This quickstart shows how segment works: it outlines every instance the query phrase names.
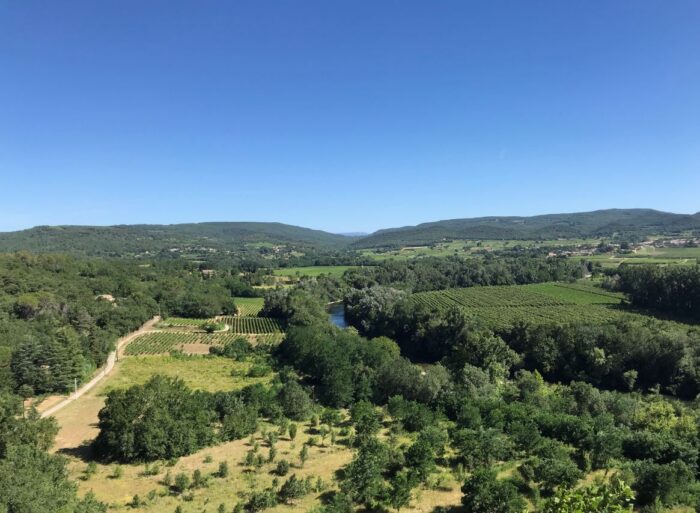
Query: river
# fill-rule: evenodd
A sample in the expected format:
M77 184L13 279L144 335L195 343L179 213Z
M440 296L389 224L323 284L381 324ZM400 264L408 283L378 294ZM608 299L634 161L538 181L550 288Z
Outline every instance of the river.
M342 302L338 303L334 303L328 306L328 312L330 321L337 326L341 328L345 328L349 325L346 321L345 316L344 306Z

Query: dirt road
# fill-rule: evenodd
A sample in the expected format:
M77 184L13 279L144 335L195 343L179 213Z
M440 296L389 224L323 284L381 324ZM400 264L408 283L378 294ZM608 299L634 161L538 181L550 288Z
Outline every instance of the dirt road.
M110 373L113 369L118 356L126 344L142 333L152 330L156 323L160 321L160 317L156 316L144 324L137 330L126 335L118 340L114 351L109 354L104 367L88 382L83 385L74 393L64 399L41 412L41 417L44 418L54 414L89 391Z

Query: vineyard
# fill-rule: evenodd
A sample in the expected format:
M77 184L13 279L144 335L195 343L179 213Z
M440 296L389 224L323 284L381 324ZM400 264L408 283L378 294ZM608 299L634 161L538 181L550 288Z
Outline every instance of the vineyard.
M535 285L478 287L418 293L412 295L410 300L440 310L457 307L463 310L468 316L478 319L495 329L508 327L519 321L525 321L532 324L565 323L581 320L596 322L604 322L616 319L629 314L613 307L621 302L621 296L584 284L569 284L548 283Z
M168 319L163 320L161 324L164 326L176 326L199 327L210 319L198 318L192 318L170 317L166 318Z
M523 287L535 292L539 292L569 302L582 305L597 304L619 304L625 296L621 293L610 292L593 285L576 282L574 283L547 283L528 285Z
M188 352L188 348L196 346L221 346L242 336L241 334L231 332L208 334L204 333L168 332L148 332L138 337L126 346L125 355L150 355L165 354L174 351L181 351ZM258 344L269 343L279 343L284 335L280 333L270 333L249 336L245 337Z
M248 317L228 316L218 317L219 321L227 324L230 328L230 332L236 334L255 334L278 333L282 332L279 322L275 319L267 317Z
M240 297L233 298L238 309L238 315L244 317L253 317L257 316L263 307L264 299L255 297L252 298Z

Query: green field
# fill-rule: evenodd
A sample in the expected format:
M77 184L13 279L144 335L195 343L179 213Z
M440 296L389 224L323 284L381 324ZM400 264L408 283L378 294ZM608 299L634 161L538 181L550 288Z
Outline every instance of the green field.
M230 327L230 332L236 334L257 334L280 333L282 330L279 322L275 319L264 317L250 317L224 316L219 319Z
M280 343L284 334L277 332L254 334L245 334L230 332L208 334L204 333L150 332L138 337L128 344L124 351L124 355L156 355L165 354L175 351L181 351L186 353L197 352L202 353L206 352L207 346L221 346L243 336L255 343Z
M238 309L238 315L246 317L252 317L257 316L262 309L263 308L264 300L263 298L255 297L252 298L248 297L235 297L234 300L235 304Z
M604 322L616 319L626 315L639 315L625 312L618 307L623 296L586 284L546 283L532 285L512 286L474 287L412 294L410 300L439 309L458 307L470 316L495 329L505 328L519 321L526 321L532 324L564 323L582 320L597 322Z
M308 267L295 267L275 269L273 272L275 276L285 276L293 278L304 276L315 277L323 274L333 276L341 276L348 269L356 268L356 266L310 266Z
M164 326L189 326L200 327L204 323L211 319L197 318L189 318L173 317L169 317L165 319L160 323Z
M366 249L361 251L362 255L378 261L390 259L405 260L423 257L443 257L455 255L465 257L477 255L484 252L499 251L510 248L519 247L529 249L543 247L551 248L584 245L595 245L599 243L599 239L555 239L542 241L526 240L456 240L421 246L406 246L396 250Z
M120 365L119 372L112 376L102 393L106 395L110 390L127 388L136 384L143 384L154 375L159 374L171 377L178 377L184 380L193 389L213 392L220 391L236 390L252 383L269 381L270 377L256 378L244 377L252 363L250 362L239 362L229 358L200 356L178 357L163 355L162 356L134 357L124 358Z

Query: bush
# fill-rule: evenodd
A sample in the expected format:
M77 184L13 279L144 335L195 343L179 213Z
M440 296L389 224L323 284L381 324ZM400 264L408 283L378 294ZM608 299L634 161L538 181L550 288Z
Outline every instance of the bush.
M280 460L277 464L275 471L275 473L279 476L284 476L289 472L290 466L289 462L286 460Z
M278 494L279 501L287 504L294 500L302 497L308 493L306 485L304 481L297 478L294 473L282 486Z
M305 389L295 381L288 381L283 385L278 394L278 400L285 416L294 420L305 420L311 413L313 404L309 395Z

